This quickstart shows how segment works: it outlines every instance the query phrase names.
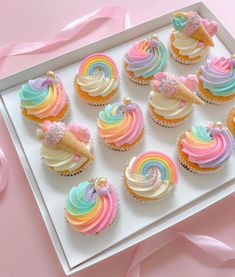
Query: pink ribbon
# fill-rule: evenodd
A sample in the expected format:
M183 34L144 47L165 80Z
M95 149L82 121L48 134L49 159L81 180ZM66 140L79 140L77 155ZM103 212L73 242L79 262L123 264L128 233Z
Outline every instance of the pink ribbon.
M5 155L1 148L0 149L0 194L3 191L6 186L8 182L9 176L9 169L7 160Z
M86 26L91 23L95 23L94 20L107 19L112 19L118 21L122 24L122 30L130 27L130 21L128 12L124 8L116 6L108 6L103 8L102 8L88 14L71 22L65 26L57 33L48 40L46 41L33 42L11 43L6 44L0 48L0 59L3 63L3 60L8 57L13 56L28 54L35 54L47 52L60 47L69 42L75 38L79 38L79 32Z
M176 240L176 239L183 238L188 240L212 257L213 257L219 262L223 263L229 260L235 259L235 250L226 244L221 241L209 236L191 233L187 232L175 231L165 231L164 235L160 235L153 237L150 241L150 239L143 242L138 245L128 271L126 277L140 277L140 263L148 257L170 243Z

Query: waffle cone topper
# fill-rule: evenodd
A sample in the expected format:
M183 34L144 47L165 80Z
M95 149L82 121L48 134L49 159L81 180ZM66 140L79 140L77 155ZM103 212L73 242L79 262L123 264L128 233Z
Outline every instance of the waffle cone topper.
M197 86L198 81L196 75L191 75L191 74L186 77L183 76L177 77L175 75L167 73L168 72L161 72L154 75L154 79L151 85L153 90L161 93L164 97L173 98L179 100L196 104L203 105L204 103L195 93Z
M188 12L177 12L173 14L172 22L173 26L176 30L181 32L186 35L191 37L201 42L206 46L214 46L214 43L212 39L213 35L217 32L217 23L213 21L211 22L210 22L206 19L202 19L196 12L190 11Z
M85 144L89 142L90 138L90 134L87 128L74 124L69 125L67 129L62 122L55 122L45 121L37 130L37 136L46 146L63 150L76 155L79 157L85 157L90 160L94 160L93 154L86 148Z

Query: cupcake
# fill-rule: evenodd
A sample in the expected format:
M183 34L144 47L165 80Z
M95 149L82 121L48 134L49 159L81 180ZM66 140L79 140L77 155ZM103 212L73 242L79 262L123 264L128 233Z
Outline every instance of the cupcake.
M199 80L198 89L198 95L207 102L214 104L219 104L224 103L230 101L235 98L235 55L230 58L220 57L216 57L212 59L208 59L206 63L200 67L198 71L197 70L197 75Z
M162 153L155 151L149 151L141 154L136 157L133 157L128 165L126 166L124 174L124 184L128 192L137 199L141 201L159 200L166 196L174 187L178 181L178 170L174 161L168 156Z
M235 106L233 106L229 111L226 118L226 125L227 127L233 135L235 138Z
M130 80L137 84L142 85L149 85L151 80L152 80L154 75L158 72L163 71L166 66L167 62L167 52L165 47L161 41L160 41L156 35L152 35L146 39L136 42L128 49L125 55L124 60L124 67Z
M124 104L116 103L107 105L104 110L100 112L97 122L99 135L108 147L114 150L121 151L125 151L129 149L135 145L141 138L143 134L144 126L143 114L140 108L137 104L133 103L129 97L125 97L123 103Z
M150 93L149 104L148 109L151 116L155 123L161 126L166 127L174 127L179 125L183 123L192 113L194 104L204 105L203 101L196 95L197 85L198 81L195 75L189 75L186 77L183 76L177 77L175 75L165 72L161 72L154 75L154 79L151 85L152 89Z
M112 184L102 177L98 179L92 179L88 181L81 182L79 185L72 188L66 201L65 212L65 217L67 221L73 229L81 233L90 235L97 234L101 232L106 230L113 222L115 218L118 208L118 199L117 194Z
M50 71L47 74L46 78L39 78L32 80L30 80L26 83L22 85L22 89L20 93L21 106L22 114L28 119L32 121L37 123L41 123L46 120L54 121L58 121L63 119L67 113L69 109L69 105L68 100L65 89L63 85L61 80L56 76L54 72Z
M80 98L89 104L97 106L104 105L112 100L117 93L119 85L119 79L117 67L113 59L106 55L98 53L89 56L84 60L82 62L77 73L75 80L75 87Z
M201 125L194 127L187 131L181 134L177 142L178 156L181 163L186 169L195 173L212 173L216 171L222 167L230 157L233 151L234 147L234 141L233 137L231 133L227 128L223 126L221 122L215 123L208 123L205 125Z
M217 32L217 23L213 21L211 22L204 18L202 18L195 12L192 11L188 12L177 12L173 14L172 23L174 30L171 34L170 39L170 51L173 58L179 63L189 65L194 64L200 61L206 57L209 51L209 47L213 47L214 45L212 38Z
M37 137L41 140L42 144L40 152L41 157L42 161L47 167L53 171L58 173L64 176L72 176L77 174L83 171L87 165L89 161L94 160L93 151L92 140L88 129L82 126L75 124L70 124L67 129L64 124L60 122L55 122L45 121L37 130Z

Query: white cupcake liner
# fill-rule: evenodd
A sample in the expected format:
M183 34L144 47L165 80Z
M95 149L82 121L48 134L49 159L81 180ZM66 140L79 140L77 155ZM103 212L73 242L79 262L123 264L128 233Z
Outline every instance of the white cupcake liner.
M193 65L198 63L205 59L207 55L197 58L199 59L188 61L190 60L184 60L179 57L174 53L172 48L171 47L170 45L169 50L169 51L173 59L177 62L184 65Z
M186 131L184 131L180 133L176 141L177 153L178 154L177 156L180 163L184 168L192 173L206 175L215 173L219 171L223 168L227 161L226 161L221 165L217 168L213 170L207 171L201 170L197 170L191 167L187 164L183 162L183 159L180 152L178 150L178 146L180 142L180 140L182 136L185 132ZM205 167L204 169L206 169Z
M138 85L145 86L149 86L150 85L152 80L139 80L133 77L129 76L128 72L127 75L129 79L130 80L134 83Z
M203 93L203 92L198 89L197 91L197 95L204 101L210 104L219 105L228 103L232 102L235 98L235 95L234 98L228 100L222 101L217 100L215 99L207 98Z
M117 89L112 97L108 99L108 100L101 103L96 103L90 102L81 97L80 96L77 92L79 98L84 102L89 105L91 106L98 107L104 106L113 101L114 98L117 97L118 93L118 89Z
M154 123L162 127L167 128L172 128L177 127L185 123L191 115L193 113L193 109L192 111L185 119L179 122L175 123L168 123L164 121L158 120L155 118L153 113L151 109L150 110L150 105L149 103L148 112L149 114Z

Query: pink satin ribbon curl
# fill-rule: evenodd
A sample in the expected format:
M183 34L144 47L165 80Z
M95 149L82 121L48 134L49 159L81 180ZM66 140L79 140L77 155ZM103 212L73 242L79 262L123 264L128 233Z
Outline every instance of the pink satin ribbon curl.
M165 246L178 239L183 238L188 240L212 257L216 259L219 263L223 263L229 260L235 259L235 250L226 244L221 241L209 236L179 231L174 231L168 230L170 231L164 231L164 236L159 234L151 239L152 240L147 240L137 245L136 250L128 271L126 277L140 277L140 263L153 254Z
M8 183L9 175L9 169L7 160L5 155L1 148L0 149L0 193L4 190Z
M71 22L65 26L57 33L48 40L46 41L33 42L11 43L6 44L0 48L0 58L1 64L7 57L28 54L35 54L47 52L58 48L64 45L72 40L76 37L76 39L80 38L79 33L83 28L89 24L93 24L95 28L96 23L95 21L102 19L112 19L121 23L121 31L130 27L130 22L129 15L126 9L116 6L107 6L97 10L86 15Z

